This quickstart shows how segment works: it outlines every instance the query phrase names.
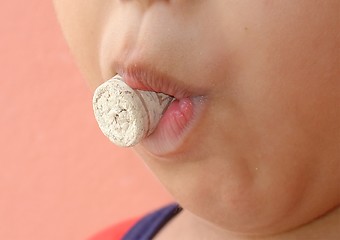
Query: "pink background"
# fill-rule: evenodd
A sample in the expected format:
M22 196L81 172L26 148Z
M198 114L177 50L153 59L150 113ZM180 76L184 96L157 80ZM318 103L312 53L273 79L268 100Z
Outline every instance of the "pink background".
M171 201L170 197L162 188L158 182L131 150L117 148L108 141L99 130L92 114L91 98L92 94L77 69L69 53L56 20L51 1L35 0L26 1L18 0L2 1L0 3L0 106L1 110L0 123L0 239L13 240L66 240L85 239L90 235L120 220L138 215Z

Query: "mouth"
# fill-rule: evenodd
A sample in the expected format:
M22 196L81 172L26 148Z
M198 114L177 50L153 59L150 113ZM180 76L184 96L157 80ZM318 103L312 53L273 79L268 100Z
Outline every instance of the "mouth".
M188 141L190 134L198 123L206 102L206 98L201 89L197 89L192 86L188 86L185 82L159 72L154 69L137 64L132 64L122 68L122 65L116 64L116 72L121 75L127 85L134 89L157 92L163 93L174 97L174 100L170 104L163 114L154 132L143 140L140 145L149 152L158 156L166 156L170 154L174 154L182 150Z
M161 73L154 69L148 66L144 66L140 64L133 64L126 67L125 68L118 64L117 65L116 70L117 72L131 88L141 90L157 92L163 93L173 97L176 99L181 99L193 96L199 95L200 89L195 89L191 86L187 86L183 81L181 81L163 73Z

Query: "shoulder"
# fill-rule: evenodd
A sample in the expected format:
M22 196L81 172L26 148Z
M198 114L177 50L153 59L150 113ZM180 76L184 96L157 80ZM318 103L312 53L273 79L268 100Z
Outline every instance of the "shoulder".
M170 221L181 211L181 207L177 204L171 204L156 210L146 215L137 222L124 236L124 240L146 240L153 239L154 236Z
M132 219L110 227L102 231L87 240L122 240L120 239L129 240L139 240L152 239L158 232L165 225L182 210L177 204L170 204L145 215L142 217Z
M133 219L127 220L107 228L101 231L88 239L89 240L121 240L128 231L138 222L139 218L137 218Z

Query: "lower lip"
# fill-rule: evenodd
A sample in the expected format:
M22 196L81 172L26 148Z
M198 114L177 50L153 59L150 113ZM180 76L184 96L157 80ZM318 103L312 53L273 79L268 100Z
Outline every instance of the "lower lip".
M204 101L203 97L194 97L192 98L185 98L178 100L173 101L164 113L157 127L153 133L142 141L142 146L152 153L160 156L168 154L174 153L180 149L198 119L203 107L202 106Z

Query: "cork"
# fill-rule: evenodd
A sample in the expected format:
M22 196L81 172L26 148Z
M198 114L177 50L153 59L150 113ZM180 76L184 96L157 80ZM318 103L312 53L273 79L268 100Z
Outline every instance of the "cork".
M143 139L151 134L157 126L164 112L173 99L173 97L162 93L158 93L150 91L145 91L133 89L124 82L121 76L117 75L100 85L95 91L93 98L93 107L95 117L102 132L116 145L124 147L130 147L136 145Z

